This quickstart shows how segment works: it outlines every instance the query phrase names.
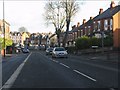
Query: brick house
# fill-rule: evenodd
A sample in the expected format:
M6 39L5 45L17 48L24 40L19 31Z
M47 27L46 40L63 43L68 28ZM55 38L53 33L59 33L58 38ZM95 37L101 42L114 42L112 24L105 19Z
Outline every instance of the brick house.
M6 20L5 23L5 38L11 38L9 37L10 29L10 25ZM0 20L0 37L4 35L3 26L3 20Z
M10 32L10 37L13 41L14 44L21 44L22 42L22 34L19 32Z
M114 46L114 47L118 48L116 47L120 47L120 41L117 39L120 39L120 36L117 34L120 34L120 24L119 26L120 22L117 20L120 20L120 5L116 6L115 7L115 3L112 1L109 8L103 12L103 9L100 9L99 14L99 15L94 18L93 21L93 32L95 36L100 37L101 37L101 32L105 33L104 34L104 36L112 35L113 36Z
M114 45L113 46L117 48L119 47L120 48L120 22L119 23L120 17L120 5L116 6L115 5L114 1L111 1L110 7L106 10L104 12L102 8L100 8L99 13L98 15L93 18L94 17L90 17L90 18L86 23L86 19L83 19L83 22L81 26L80 23L78 27L78 24L76 28L76 25L73 26L71 31L69 31L67 43L69 46L69 42L70 43L74 45L74 43L75 39L76 39L83 36L87 36L91 37L94 36L98 38L102 38L102 34L105 37L109 35L113 36ZM65 35L62 35L62 39L63 37Z

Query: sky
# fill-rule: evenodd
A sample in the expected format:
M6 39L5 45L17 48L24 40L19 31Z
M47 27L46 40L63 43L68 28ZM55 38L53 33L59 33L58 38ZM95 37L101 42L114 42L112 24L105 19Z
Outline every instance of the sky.
M44 12L44 7L47 0L4 0L5 8L4 7L5 13L5 19L10 25L10 31L18 31L19 28L23 26L31 33L38 33L36 32L44 33L42 32L46 33L50 32L54 33L55 31L55 29L53 25L51 23L48 27L45 23L44 16L43 18ZM100 7L101 8L103 8L104 12L110 6L111 0L85 0L83 5L80 5L80 9L78 13L76 15L72 20L70 26L76 25L79 21L81 25L83 19L89 20L89 19L91 16L94 17L97 15L98 15ZM0 0L0 19L3 19L3 4L2 0ZM120 0L114 0L116 5L118 5L118 1Z

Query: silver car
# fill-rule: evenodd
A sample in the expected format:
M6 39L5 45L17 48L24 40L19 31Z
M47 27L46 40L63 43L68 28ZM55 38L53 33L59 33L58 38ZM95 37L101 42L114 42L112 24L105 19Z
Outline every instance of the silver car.
M64 47L56 47L53 49L52 56L53 57L63 57L67 58L68 56L67 49L66 51Z

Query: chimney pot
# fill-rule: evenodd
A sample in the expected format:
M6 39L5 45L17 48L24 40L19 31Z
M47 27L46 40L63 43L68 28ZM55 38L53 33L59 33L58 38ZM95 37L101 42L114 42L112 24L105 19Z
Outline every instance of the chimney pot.
M90 19L91 20L94 18L91 16Z
M78 22L77 25L78 28L80 26L80 22Z
M113 1L111 1L110 8L114 8L115 6L115 2Z
M73 29L77 26L75 25L73 25L72 28Z
M86 19L83 19L83 24L87 23L86 22Z
M103 12L103 8L101 8L100 7L99 14L102 14Z

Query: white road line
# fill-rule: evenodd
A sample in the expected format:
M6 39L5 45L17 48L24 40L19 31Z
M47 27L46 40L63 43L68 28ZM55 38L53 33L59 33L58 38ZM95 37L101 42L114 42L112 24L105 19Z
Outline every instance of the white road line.
M97 80L94 79L89 76L82 73L77 70L72 70L79 74L91 80L96 82Z
M38 53L48 59L52 60L54 62L59 63L59 61L57 61L46 56L40 53Z
M59 62L55 60L51 60L53 61L57 63Z
M25 64L32 53L29 54L29 55L23 62L16 70L12 75L2 87L0 90L2 90L4 88L11 88L11 87L20 73L24 65Z
M59 63L62 65L66 67L66 68L70 68L70 67L62 63Z

